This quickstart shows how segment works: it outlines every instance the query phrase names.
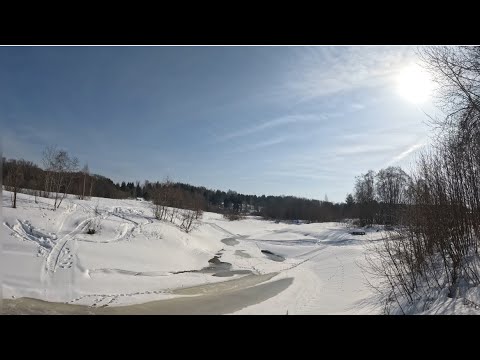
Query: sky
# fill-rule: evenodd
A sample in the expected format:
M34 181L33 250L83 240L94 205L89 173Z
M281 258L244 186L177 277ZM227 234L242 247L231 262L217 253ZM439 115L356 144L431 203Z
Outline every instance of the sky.
M355 176L392 165L410 169L417 153L431 141L431 130L425 123L436 110L430 98L417 102L405 95L405 91L413 95L420 85L409 79L402 95L398 85L406 69L418 62L415 47L359 46L253 46L131 47L103 46L11 47L0 47L0 127L2 155L8 158L24 158L41 165L42 150L48 145L56 145L78 157L82 165L87 162L91 172L110 177L114 182L170 179L224 191L231 189L244 194L291 195L341 202L353 188Z

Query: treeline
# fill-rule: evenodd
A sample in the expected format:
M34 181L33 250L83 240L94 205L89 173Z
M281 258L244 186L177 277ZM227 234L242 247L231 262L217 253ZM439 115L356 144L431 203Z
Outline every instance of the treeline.
M53 171L46 171L33 162L21 159L18 160L2 158L2 182L6 189L14 191L15 189L35 195L43 197L51 197L55 189L52 177ZM84 169L70 172L64 179L60 179L55 183L60 186L58 189L60 193L65 190L70 193L76 195L80 198L96 197L115 198L121 199L130 197L130 193L122 190L110 179L97 174L90 174L87 166Z
M314 222L329 221L337 221L353 215L354 204L345 203L335 204L330 202L287 196L263 196L241 194L231 190L225 191L208 189L203 187L167 180L154 182L144 181L114 183L111 179L97 174L91 174L87 165L79 169L78 160L66 152L58 149L54 145L44 149L42 161L43 169L31 161L2 158L3 168L2 175L3 183L7 190L26 192L40 197L51 197L55 199L54 208L58 208L67 193L75 195L80 199L87 199L92 196L118 199L141 198L166 207L189 209L222 213L227 214L229 219L238 219L247 214L262 216L269 219L288 220L305 220Z
M398 223L404 201L408 176L399 168L392 167L379 171L376 175L372 170L356 179L354 195L348 194L344 202L338 203L288 196L263 196L241 194L231 190L227 191L214 190L168 180L155 182L143 181L115 183L109 178L96 174L91 174L87 165L78 170L78 160L66 152L51 145L44 150L42 159L43 169L30 161L3 158L2 178L6 188L14 192L13 206L15 206L16 191L22 191L38 196L55 198L54 208L58 208L68 192L75 195L80 199L87 199L92 196L118 199L139 198L159 203L159 193L163 192L161 206L206 211L228 214L230 219L237 219L246 214L257 215L268 219L285 220L304 220L313 222L338 221L347 218L359 218L362 225L377 223L388 224Z
M211 190L204 187L198 187L182 183L174 183L170 181L147 183L144 187L144 198L149 199L161 189L173 195L167 195L166 206L182 208L199 208L205 211L242 215L249 214L261 216L268 219L289 220L305 220L314 222L335 221L351 216L353 206L344 203L334 204L330 202L287 196L267 196L247 195L231 191Z
M264 199L260 199L262 204L260 214L264 217L269 219L290 220L300 219L315 222L338 221L350 215L351 209L343 203L339 204L334 204L330 202L301 198L290 196L269 196Z
M403 215L408 207L407 198L410 181L410 177L399 167L390 166L377 172L370 170L366 173L356 177L355 181L354 196L349 195L346 202L352 204L351 216L359 219L361 226L376 224L394 225L402 223Z

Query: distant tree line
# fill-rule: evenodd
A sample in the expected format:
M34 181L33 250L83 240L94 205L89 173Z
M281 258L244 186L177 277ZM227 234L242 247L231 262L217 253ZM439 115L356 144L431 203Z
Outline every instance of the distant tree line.
M55 198L54 208L58 208L67 193L74 194L80 199L87 199L93 196L119 199L140 198L157 203L161 202L161 206L215 212L227 214L229 219L237 219L246 214L261 216L268 219L283 220L304 220L314 222L337 221L347 218L359 218L362 225L377 223L394 224L399 221L400 211L405 205L405 197L409 178L399 167L391 167L381 170L376 174L371 171L356 178L354 194L348 194L344 202L340 203L329 202L327 196L324 201L290 196L262 196L242 194L232 190L224 191L167 180L154 182L144 181L114 183L110 178L90 173L88 165L78 170L78 160L67 153L54 147L47 147L43 154L43 169L30 161L2 158L2 180L7 190L13 190L15 199L17 190L38 196ZM163 198L159 198L161 191Z
M352 216L354 208L353 198L347 199L347 203L330 203L326 197L324 201L288 196L262 196L242 194L232 190L224 191L167 180L154 182L147 181L123 182L114 183L111 179L98 174L92 174L86 164L80 170L78 160L66 152L51 145L44 150L42 159L43 169L31 161L2 158L2 179L6 189L11 190L16 195L17 191L43 197L49 197L55 199L54 209L58 208L67 194L74 194L80 199L87 199L91 197L101 197L118 199L137 198L142 198L159 206L157 215L163 219L167 216L163 211L168 207L173 208L192 209L198 217L198 211L207 211L225 214L228 219L239 219L248 214L260 216L270 219L287 220L305 220L313 222L336 221ZM173 219L176 215L171 213L167 217Z
M260 215L268 219L291 220L295 220L297 219L315 222L338 221L348 216L348 209L345 203L335 204L330 202L311 199L300 198L292 196L268 196L264 199L261 199L261 206Z

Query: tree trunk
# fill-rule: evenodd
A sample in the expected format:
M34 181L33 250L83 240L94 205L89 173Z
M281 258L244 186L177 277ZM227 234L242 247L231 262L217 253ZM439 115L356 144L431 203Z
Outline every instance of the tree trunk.
M92 196L92 190L94 181L92 177L90 180L91 180L90 183L90 199Z
M14 187L14 195L13 204L13 208L16 208L16 201L17 193L17 189L18 188Z
M85 172L84 177L83 185L82 200L83 200L85 196L85 186L86 178L86 174Z

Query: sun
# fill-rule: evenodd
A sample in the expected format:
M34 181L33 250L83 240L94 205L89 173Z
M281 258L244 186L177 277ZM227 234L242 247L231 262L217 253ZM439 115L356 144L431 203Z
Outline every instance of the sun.
M429 99L433 89L433 84L428 73L423 70L419 65L413 64L401 70L397 78L397 90L399 94L408 101L417 104L425 102Z

